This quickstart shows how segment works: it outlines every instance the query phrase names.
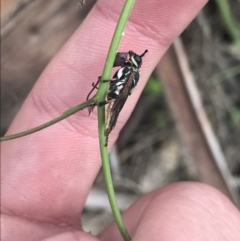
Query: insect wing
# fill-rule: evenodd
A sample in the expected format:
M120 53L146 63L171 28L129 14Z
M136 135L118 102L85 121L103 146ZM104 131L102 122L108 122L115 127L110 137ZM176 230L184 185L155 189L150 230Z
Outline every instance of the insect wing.
M122 91L121 91L119 99L116 99L111 107L109 115L110 120L108 120L108 124L109 123L106 129L105 136L108 136L114 127L115 127L119 114L121 111L127 99L131 92L131 88L134 80L134 74L132 74L128 79L124 86L123 87Z

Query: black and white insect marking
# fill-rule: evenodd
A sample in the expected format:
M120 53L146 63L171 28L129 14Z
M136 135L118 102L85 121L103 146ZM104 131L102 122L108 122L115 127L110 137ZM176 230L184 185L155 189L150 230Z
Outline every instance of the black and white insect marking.
M139 70L142 64L142 57L147 53L146 49L142 55L138 55L132 51L129 51L129 58L123 63L121 68L114 74L113 79L109 81L109 87L107 95L107 100L99 104L100 106L109 103L107 110L106 129L105 131L106 141L105 145L107 146L108 142L108 137L114 127L115 127L119 114L123 107L128 97L133 91L139 80L140 75Z
M123 107L128 97L133 91L139 80L140 75L139 70L142 64L142 58L149 50L145 50L143 54L139 55L130 50L128 53L122 52L124 53L118 53L115 60L114 67L121 66L121 68L116 72L111 80L103 80L103 82L109 82L109 86L107 96L107 100L99 103L99 106L102 106L106 104L109 104L107 109L106 128L105 132L106 140L105 146L109 145L108 144L108 137L114 127L115 127L119 114ZM100 80L100 76L96 84L93 83L93 88L88 95L87 98L88 99L93 90L96 88ZM93 108L90 107L89 112L91 112ZM128 54L129 58L127 59Z

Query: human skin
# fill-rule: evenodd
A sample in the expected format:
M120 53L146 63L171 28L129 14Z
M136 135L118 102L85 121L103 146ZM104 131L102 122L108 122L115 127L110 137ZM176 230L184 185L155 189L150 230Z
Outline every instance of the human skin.
M2 179L1 208L2 212L1 233L1 241L37 241L41 240L54 241L74 241L79 240L90 241L103 239L107 241L118 241L123 240L115 225L111 225L97 237L83 231L79 224L79 218L89 191L101 166L98 142L96 109L89 117L86 109L42 131L22 138L1 143L1 169ZM10 128L7 134L13 134L34 127L60 115L65 110L84 101L92 83L101 73L112 35L124 1L99 0L83 23L47 67L44 71L26 100ZM167 240L205 240L218 241L225 240L236 241L240 240L240 216L238 211L230 201L222 194L216 190L206 185L194 183L178 183L155 191L141 198L124 213L124 220L133 240ZM149 76L161 57L175 38L181 33L197 14L207 1L203 0L162 0L142 1L138 0L135 5L118 50L124 52L130 50L140 54L147 48L149 53L144 57L140 80L137 87L125 105L119 117L117 125L110 135L109 144L109 149L116 139L120 130L129 116Z

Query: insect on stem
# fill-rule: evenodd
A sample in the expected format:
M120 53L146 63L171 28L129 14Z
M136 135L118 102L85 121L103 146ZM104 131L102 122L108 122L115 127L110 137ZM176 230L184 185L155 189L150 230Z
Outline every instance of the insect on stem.
M105 146L109 145L108 144L108 137L114 127L115 127L119 114L123 107L128 97L133 91L139 80L140 76L140 70L142 63L142 58L149 50L145 50L140 56L132 51L128 51L128 59L126 53L127 52L118 53L115 60L114 66L122 66L119 70L118 69L111 80L101 80L104 82L109 82L109 85L107 95L107 100L100 102L98 106L102 106L108 103L107 113L105 134L106 138ZM87 98L88 99L90 95L99 83L101 78L99 76L97 83L93 85L93 88L88 95ZM91 112L93 108L90 108Z

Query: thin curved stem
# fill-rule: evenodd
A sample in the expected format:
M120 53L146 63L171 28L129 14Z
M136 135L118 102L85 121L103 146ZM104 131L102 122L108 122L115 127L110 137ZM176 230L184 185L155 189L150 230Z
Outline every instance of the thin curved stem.
M66 118L83 109L96 103L95 96L87 101L69 109L64 112L63 114L56 118L51 120L51 121L45 123L29 130L18 133L11 135L5 136L0 138L0 141L5 141L18 138L34 133L50 126Z
M105 145L105 138L106 138L104 134L105 130L105 106L101 107L98 107L98 122L99 138L101 154L103 172L108 196L112 211L117 225L125 241L130 241L131 238L123 222L117 203L112 180L108 155L108 151ZM131 12L133 6L136 0L126 0L125 4L122 11L115 30L110 47L102 75L101 80L106 80L110 79L111 70L115 59L119 44L126 24ZM97 94L98 98L102 101L105 100L106 93L108 84L101 82Z

